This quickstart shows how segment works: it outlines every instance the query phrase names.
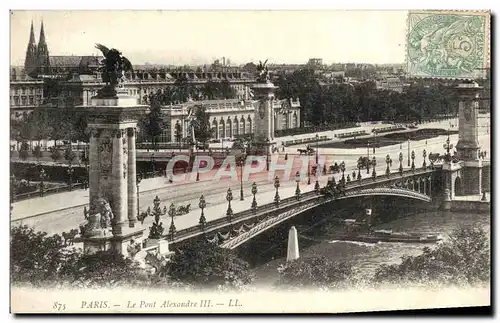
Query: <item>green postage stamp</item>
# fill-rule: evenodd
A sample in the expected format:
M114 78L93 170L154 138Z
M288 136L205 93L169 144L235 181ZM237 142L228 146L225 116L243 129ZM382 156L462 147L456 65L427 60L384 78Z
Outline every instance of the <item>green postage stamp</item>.
M490 11L410 11L408 15L408 26L406 40L407 44L406 59L408 75L411 77L430 78L474 79L483 77L489 66Z

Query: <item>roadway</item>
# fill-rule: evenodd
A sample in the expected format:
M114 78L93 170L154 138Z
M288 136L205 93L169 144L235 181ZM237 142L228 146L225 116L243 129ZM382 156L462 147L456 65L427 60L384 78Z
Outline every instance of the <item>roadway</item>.
M162 208L173 202L177 206L191 203L191 213L175 218L177 231L197 224L200 214L198 207L199 196L203 194L207 203L205 214L208 221L223 217L227 208L226 193L229 186L233 190L233 198L232 207L235 213L250 208L252 197L250 190L252 182L256 182L258 186L258 193L256 197L259 204L273 202L275 188L273 184L272 176L263 171L253 175L243 183L245 200L239 202L240 192L240 183L229 178L214 179L214 171L200 175L200 182L192 181L176 182L170 185L165 178L160 178L145 180L140 184L141 190L139 201L141 212L146 210L148 206L152 207L155 196L160 198ZM12 224L23 224L33 227L37 230L53 234L71 230L84 222L83 207L88 201L88 190L79 190L13 203ZM320 163L325 159L328 165L342 161L346 162L346 176L356 168L358 158L367 154L367 148L349 149L319 148ZM287 148L278 157L280 163L285 163L284 154L288 152L288 158L294 169L289 178L284 178L284 172L279 170L276 174L281 178L280 197L285 198L294 195L296 185L294 177L295 171L301 167L301 159L296 158L296 146ZM399 165L398 154L403 151L404 158L403 167L408 170L407 157L407 146L405 142L400 150L400 145L395 145L377 148L375 152L377 163L376 170L377 174L384 174L386 168L385 158L388 153L393 160L391 172L397 172ZM425 148L428 153L445 153L443 146L447 136L440 136L432 139L411 142L410 150L415 150L415 166L420 167L423 161L422 152ZM479 142L483 151L490 153L490 136L485 128L479 127ZM303 192L313 190L315 177L308 186L304 177L299 184ZM165 230L169 230L170 220L166 214L163 219ZM450 142L455 146L458 139L458 135L451 135ZM148 217L144 223L144 227L149 227L153 217ZM325 184L328 177L333 175L319 177L321 185ZM369 174L362 170L363 178L371 176L371 169ZM315 164L315 156L309 156L310 163ZM336 180L340 179L341 174L335 174ZM370 147L370 159L373 155L373 151ZM480 118L480 123L488 121ZM70 193L74 195L61 196Z

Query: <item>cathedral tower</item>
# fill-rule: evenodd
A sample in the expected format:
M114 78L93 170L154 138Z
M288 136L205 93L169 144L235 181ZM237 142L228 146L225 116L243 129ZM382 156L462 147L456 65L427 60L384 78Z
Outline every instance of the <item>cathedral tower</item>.
M26 52L26 56L24 66L25 70L27 74L32 74L36 72L37 66L37 47L35 41L34 31L33 24L33 20L31 23L30 37Z
M39 73L44 74L50 73L49 72L50 65L49 60L49 51L46 43L44 29L43 20L41 24L40 36L37 51L37 58L39 70Z

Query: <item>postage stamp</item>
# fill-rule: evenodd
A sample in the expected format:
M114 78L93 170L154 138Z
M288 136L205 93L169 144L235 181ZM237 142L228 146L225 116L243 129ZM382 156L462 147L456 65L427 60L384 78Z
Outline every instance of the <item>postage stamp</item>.
M489 64L490 11L410 11L408 15L408 26L406 38L407 48L406 54L407 72L410 77L471 79L482 77Z

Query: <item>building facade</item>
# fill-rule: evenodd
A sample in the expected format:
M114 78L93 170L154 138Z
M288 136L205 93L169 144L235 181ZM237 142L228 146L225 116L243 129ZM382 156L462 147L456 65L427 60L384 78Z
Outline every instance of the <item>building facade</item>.
M253 134L255 126L254 123L255 105L256 101L249 101L235 99L231 100L216 100L194 101L181 104L161 107L166 125L163 134L159 137L160 142L177 142L179 136L175 136L178 128L180 131L180 138L186 138L190 137L190 111L196 107L204 107L209 119L210 126L213 134L212 140L232 140L240 135ZM300 102L297 98L296 100L275 100L273 104L275 130L288 129L296 128L300 126ZM145 140L146 136L141 129L140 139Z
M33 78L26 74L23 68L12 68L10 75L10 104L11 118L20 118L24 113L28 113L41 104L44 96L44 84L43 80Z

